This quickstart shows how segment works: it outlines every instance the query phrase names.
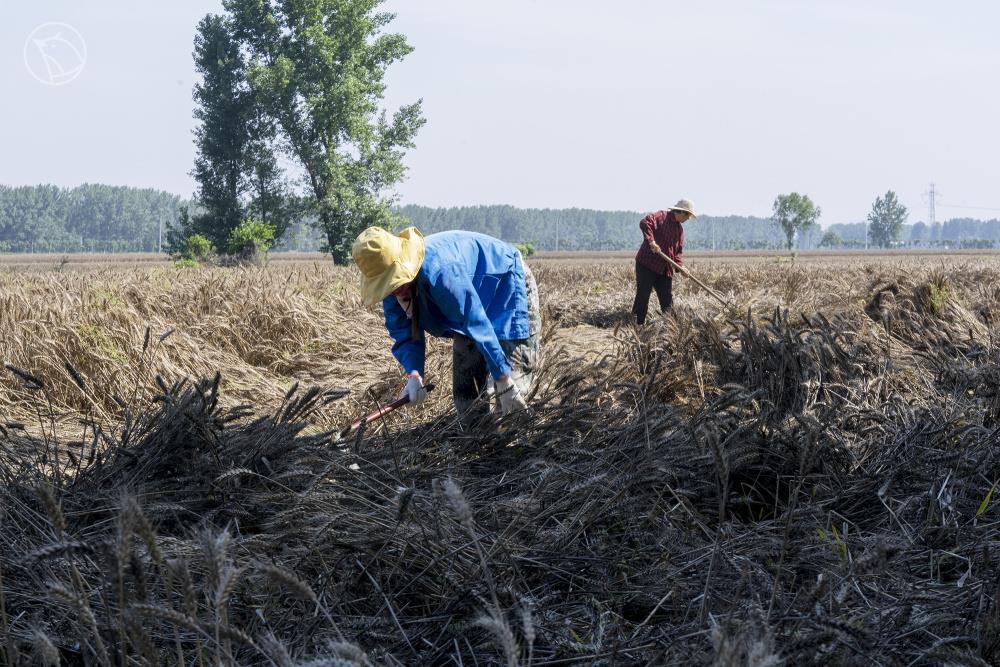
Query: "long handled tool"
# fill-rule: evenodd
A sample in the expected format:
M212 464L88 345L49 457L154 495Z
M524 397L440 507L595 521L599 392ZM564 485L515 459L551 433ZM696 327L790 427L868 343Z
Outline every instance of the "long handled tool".
M408 396L404 396L386 405L371 413L347 427L340 432L339 437L343 438L352 432L360 428L364 425L383 417L408 404L410 401ZM434 383L424 385L424 389L430 393L434 388Z
M671 265L677 270L684 274L721 303L725 307L731 307L730 303L716 291L711 288L694 276L686 269L668 256L660 250L653 250L657 254Z

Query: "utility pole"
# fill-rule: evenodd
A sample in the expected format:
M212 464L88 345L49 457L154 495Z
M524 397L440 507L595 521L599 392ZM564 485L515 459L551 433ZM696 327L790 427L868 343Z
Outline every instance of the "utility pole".
M162 252L162 246L163 224L163 214L161 210L159 214L158 237L158 243L157 250L158 254Z

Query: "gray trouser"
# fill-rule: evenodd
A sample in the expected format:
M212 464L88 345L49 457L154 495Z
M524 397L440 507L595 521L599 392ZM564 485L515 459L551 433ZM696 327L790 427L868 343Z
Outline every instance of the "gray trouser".
M462 424L467 427L489 412L492 386L486 362L474 341L456 333L453 338L453 399ZM525 265L524 269L528 304L529 338L521 340L500 340L500 344L512 368L511 377L526 398L533 388L538 364L541 329L541 317L537 284L529 268Z

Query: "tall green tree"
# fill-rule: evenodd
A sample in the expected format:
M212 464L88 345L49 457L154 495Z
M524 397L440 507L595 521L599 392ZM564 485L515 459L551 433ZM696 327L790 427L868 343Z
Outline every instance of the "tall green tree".
M247 208L249 216L274 228L275 239L280 239L303 211L301 197L295 196L282 168L278 165L279 145L279 134L277 122L266 113L257 94L253 93L253 107L248 129L250 136L247 153L248 172L244 175L249 193Z
M788 250L792 249L797 234L816 225L822 210L814 204L808 196L794 192L786 195L778 195L774 201L772 218L784 231Z
M196 69L202 78L194 89L195 117L200 122L195 131L197 155L192 174L198 183L197 198L200 210L187 220L188 228L184 233L197 233L209 238L217 248L224 248L230 235L245 218L252 215L274 226L279 236L289 226L291 211L287 207L288 185L276 159L277 124L262 108L260 98L247 81L248 63L233 32L233 21L225 16L209 14L198 25L194 54Z
M237 227L244 216L242 197L245 160L249 137L246 127L249 110L249 95L245 85L245 68L237 43L232 36L230 23L224 16L209 14L199 23L195 40L195 66L202 79L194 88L195 109L194 117L200 122L195 131L197 154L192 175L198 183L196 196L200 209L194 216L183 218L184 234L198 233L209 239L217 249L223 246L231 231Z
M277 121L289 153L303 171L311 205L334 261L342 264L349 260L352 240L361 229L372 225L389 226L397 221L391 209L390 188L404 177L403 155L424 122L420 101L397 109L390 117L382 107L385 90L384 77L388 67L412 52L403 35L383 32L394 16L377 10L383 0L225 0L223 4L231 17L242 49L251 61L248 77L252 89L259 95L266 113Z
M882 197L877 197L868 216L869 229L870 237L874 243L880 247L887 247L898 241L901 236L902 227L908 216L908 211L898 200L896 194L890 190Z

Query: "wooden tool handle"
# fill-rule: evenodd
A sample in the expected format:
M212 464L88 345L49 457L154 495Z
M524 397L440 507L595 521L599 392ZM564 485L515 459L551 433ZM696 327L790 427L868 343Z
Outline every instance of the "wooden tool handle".
M671 265L677 270L680 271L725 306L729 308L730 304L721 295L694 276L685 268L672 259L660 250L653 250L657 254Z
M355 422L341 432L341 437L359 428L365 424L385 416L406 405L410 402L408 394L386 405L385 405L361 419ZM429 393L436 387L432 382L423 387Z

